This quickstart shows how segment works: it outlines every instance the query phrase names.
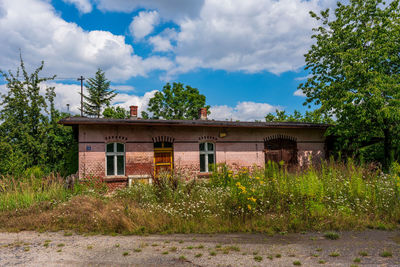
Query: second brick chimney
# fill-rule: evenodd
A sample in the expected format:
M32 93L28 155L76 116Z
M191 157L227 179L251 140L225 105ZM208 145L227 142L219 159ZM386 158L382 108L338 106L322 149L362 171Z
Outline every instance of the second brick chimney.
M198 119L203 120L207 120L207 108L203 108L205 107L201 108L200 107L198 114Z
M138 106L130 106L130 119L137 119L138 117L138 113L137 115L138 111Z

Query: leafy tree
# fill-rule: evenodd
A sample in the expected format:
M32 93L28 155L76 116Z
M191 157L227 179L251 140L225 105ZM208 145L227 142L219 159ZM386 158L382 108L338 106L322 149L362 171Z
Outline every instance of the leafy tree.
M206 98L204 95L200 94L198 89L187 85L186 87L181 83L173 83L173 87L168 82L160 92L156 92L155 96L150 99L148 110L153 115L151 116L146 112L142 111L142 117L147 118L151 117L156 120L160 118L167 119L191 120L198 118L198 109L205 107L209 110L210 106L205 106L206 102Z
M125 110L124 108L120 107L116 106L118 107L107 107L103 112L103 117L106 118L123 119L129 118L129 111Z
M400 11L399 0L386 4L381 0L350 0L348 4L337 3L337 7L334 12L334 17L330 17L329 10L322 11L319 16L311 11L311 16L320 22L320 26L314 29L315 34L311 37L316 41L305 56L306 60L306 69L310 71L311 77L303 84L298 87L308 96L305 105L313 103L320 106L319 111L337 117L337 126L332 129L332 134L337 136L341 149L352 151L357 154L361 147L376 140L383 140L384 153L383 162L387 168L393 159L394 153L395 140L399 138L400 104Z
M84 114L95 117L100 118L102 108L110 105L111 100L117 95L114 90L110 90L110 81L107 80L103 71L99 68L96 73L94 78L89 78L85 86L88 92L88 95L83 95L85 101L83 105L84 110Z
M72 168L76 169L76 161L70 160L68 152L77 148L77 144L74 140L71 129L57 124L57 121L62 117L67 116L67 114L61 114L54 108L54 100L55 96L54 87L48 87L44 95L40 92L41 84L56 77L41 78L39 74L42 70L44 66L44 61L31 75L27 72L21 56L20 61L20 66L15 73L9 72L0 72L7 83L6 87L8 90L7 94L1 95L0 126L0 174L21 174L26 168L30 168L34 166L39 166L46 171L73 172ZM75 167L69 167L73 165L74 163Z
M287 115L285 110L281 111L277 110L275 112L276 114L271 113L267 114L265 118L267 122L297 122L318 123L322 123L333 124L334 122L331 118L317 111L307 111L304 115L296 109L293 114Z

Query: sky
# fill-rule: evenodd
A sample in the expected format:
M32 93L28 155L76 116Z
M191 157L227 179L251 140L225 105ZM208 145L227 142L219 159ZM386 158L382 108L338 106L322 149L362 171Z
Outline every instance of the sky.
M76 79L82 75L86 78L93 77L97 69L101 68L111 82L111 87L119 93L112 104L127 108L131 105L138 105L139 112L146 110L149 99L168 82L179 82L199 89L200 93L206 96L207 104L211 106L211 119L252 121L264 119L265 115L278 109L292 113L295 109L305 112L303 93L297 89L299 84L305 80L308 74L304 69L305 64L304 55L313 43L311 38L312 28L318 26L308 13L334 7L336 1L332 0L122 0L0 0L0 70L15 72L18 66L20 50L28 71L32 71L44 60L45 64L42 76L57 75L57 79L43 85L43 91L46 86L56 86L56 107L65 112L69 103L71 113L78 113L80 84ZM0 80L0 92L5 93L4 80Z

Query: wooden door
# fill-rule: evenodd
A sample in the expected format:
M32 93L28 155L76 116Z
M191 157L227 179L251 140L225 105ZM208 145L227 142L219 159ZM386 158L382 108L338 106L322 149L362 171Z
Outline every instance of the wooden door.
M173 153L172 148L166 149L159 149L155 148L154 153L154 157L155 175L157 175L162 172L167 172L171 173L173 169Z
M293 166L297 164L297 143L296 141L284 138L274 138L276 139L271 139L265 142L265 160L266 164L269 161L278 163L283 161L285 165L289 166Z

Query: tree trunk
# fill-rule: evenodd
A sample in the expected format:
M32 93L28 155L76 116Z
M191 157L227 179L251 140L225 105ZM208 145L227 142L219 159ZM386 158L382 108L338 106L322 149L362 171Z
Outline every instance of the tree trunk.
M393 157L392 148L392 138L390 128L385 128L384 130L383 128L384 136L384 159L383 166L385 171L388 171L391 165L393 160L392 155Z

